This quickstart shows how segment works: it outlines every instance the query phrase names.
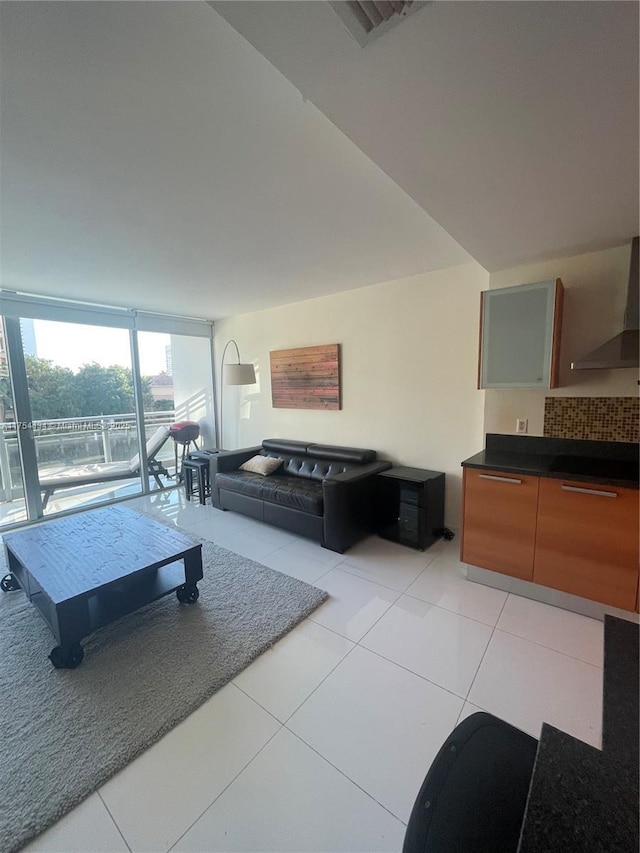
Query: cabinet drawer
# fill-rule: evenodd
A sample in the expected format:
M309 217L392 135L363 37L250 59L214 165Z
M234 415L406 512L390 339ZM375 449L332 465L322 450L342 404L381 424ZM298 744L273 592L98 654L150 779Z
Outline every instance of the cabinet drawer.
M533 570L539 477L496 471L464 468L464 498L461 558L463 562L531 581Z
M533 582L628 610L635 608L638 582L638 490L551 479L542 479L540 487Z

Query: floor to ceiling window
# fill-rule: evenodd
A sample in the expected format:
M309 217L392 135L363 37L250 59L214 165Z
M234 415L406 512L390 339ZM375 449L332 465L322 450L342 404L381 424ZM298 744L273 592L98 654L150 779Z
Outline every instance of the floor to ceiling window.
M200 433L199 444L205 448L215 447L215 433L213 417L213 387L210 339L179 334L169 334L145 331L137 333L139 359L143 388L143 400L145 423L156 430L160 425L175 422L191 421L198 424ZM176 472L176 460L182 456L182 446L169 442L171 446L163 452L163 459L172 472ZM152 436L148 428L147 441Z
M151 490L168 488L176 483L175 449L167 428L178 419L198 422L201 435L200 446L212 447L215 443L210 324L202 321L82 305L0 292L0 308L4 312L0 329L0 523L2 527L104 503Z
M44 513L51 514L82 504L98 503L142 490L138 451L138 436L129 332L125 329L52 321L21 319L21 330L38 474Z
M19 449L11 378L6 343L7 338L4 317L0 317L0 481L1 485L0 498L0 521L1 525L20 523L27 519L21 460Z

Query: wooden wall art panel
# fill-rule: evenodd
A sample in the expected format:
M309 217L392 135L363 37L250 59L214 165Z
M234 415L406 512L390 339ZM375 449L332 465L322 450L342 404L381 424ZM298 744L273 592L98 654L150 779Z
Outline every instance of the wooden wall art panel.
M316 409L337 410L341 408L340 384L340 344L271 351L270 354L272 404L274 408Z

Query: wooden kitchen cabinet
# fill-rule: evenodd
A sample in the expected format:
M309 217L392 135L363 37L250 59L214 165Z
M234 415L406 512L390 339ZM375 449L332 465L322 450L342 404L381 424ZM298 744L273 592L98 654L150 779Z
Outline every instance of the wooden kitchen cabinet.
M463 562L531 581L533 576L539 477L480 469L464 468L463 526L461 549L461 558Z
M482 389L558 388L563 298L563 286L560 279L485 291L481 293L478 387Z
M638 490L633 489L565 480L541 478L539 488L538 511L533 578L533 582L630 611L636 608L638 590L638 511L639 507Z

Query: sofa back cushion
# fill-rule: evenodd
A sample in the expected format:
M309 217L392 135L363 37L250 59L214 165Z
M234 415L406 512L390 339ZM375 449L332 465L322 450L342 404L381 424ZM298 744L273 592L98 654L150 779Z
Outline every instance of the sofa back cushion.
M326 478L375 461L376 451L363 449L321 445L277 439L268 439L262 442L262 453L267 456L276 456L283 459L283 463L274 476L282 475L295 476L320 481Z
M284 454L297 455L305 455L307 451L308 443L299 441L283 439L267 439L262 442L262 446L264 450L269 451L269 455L275 455L279 453Z
M317 444L310 444L307 448L307 453L312 456L319 459L334 461L340 461L361 464L367 464L376 461L377 455L376 450L334 446L328 446Z

